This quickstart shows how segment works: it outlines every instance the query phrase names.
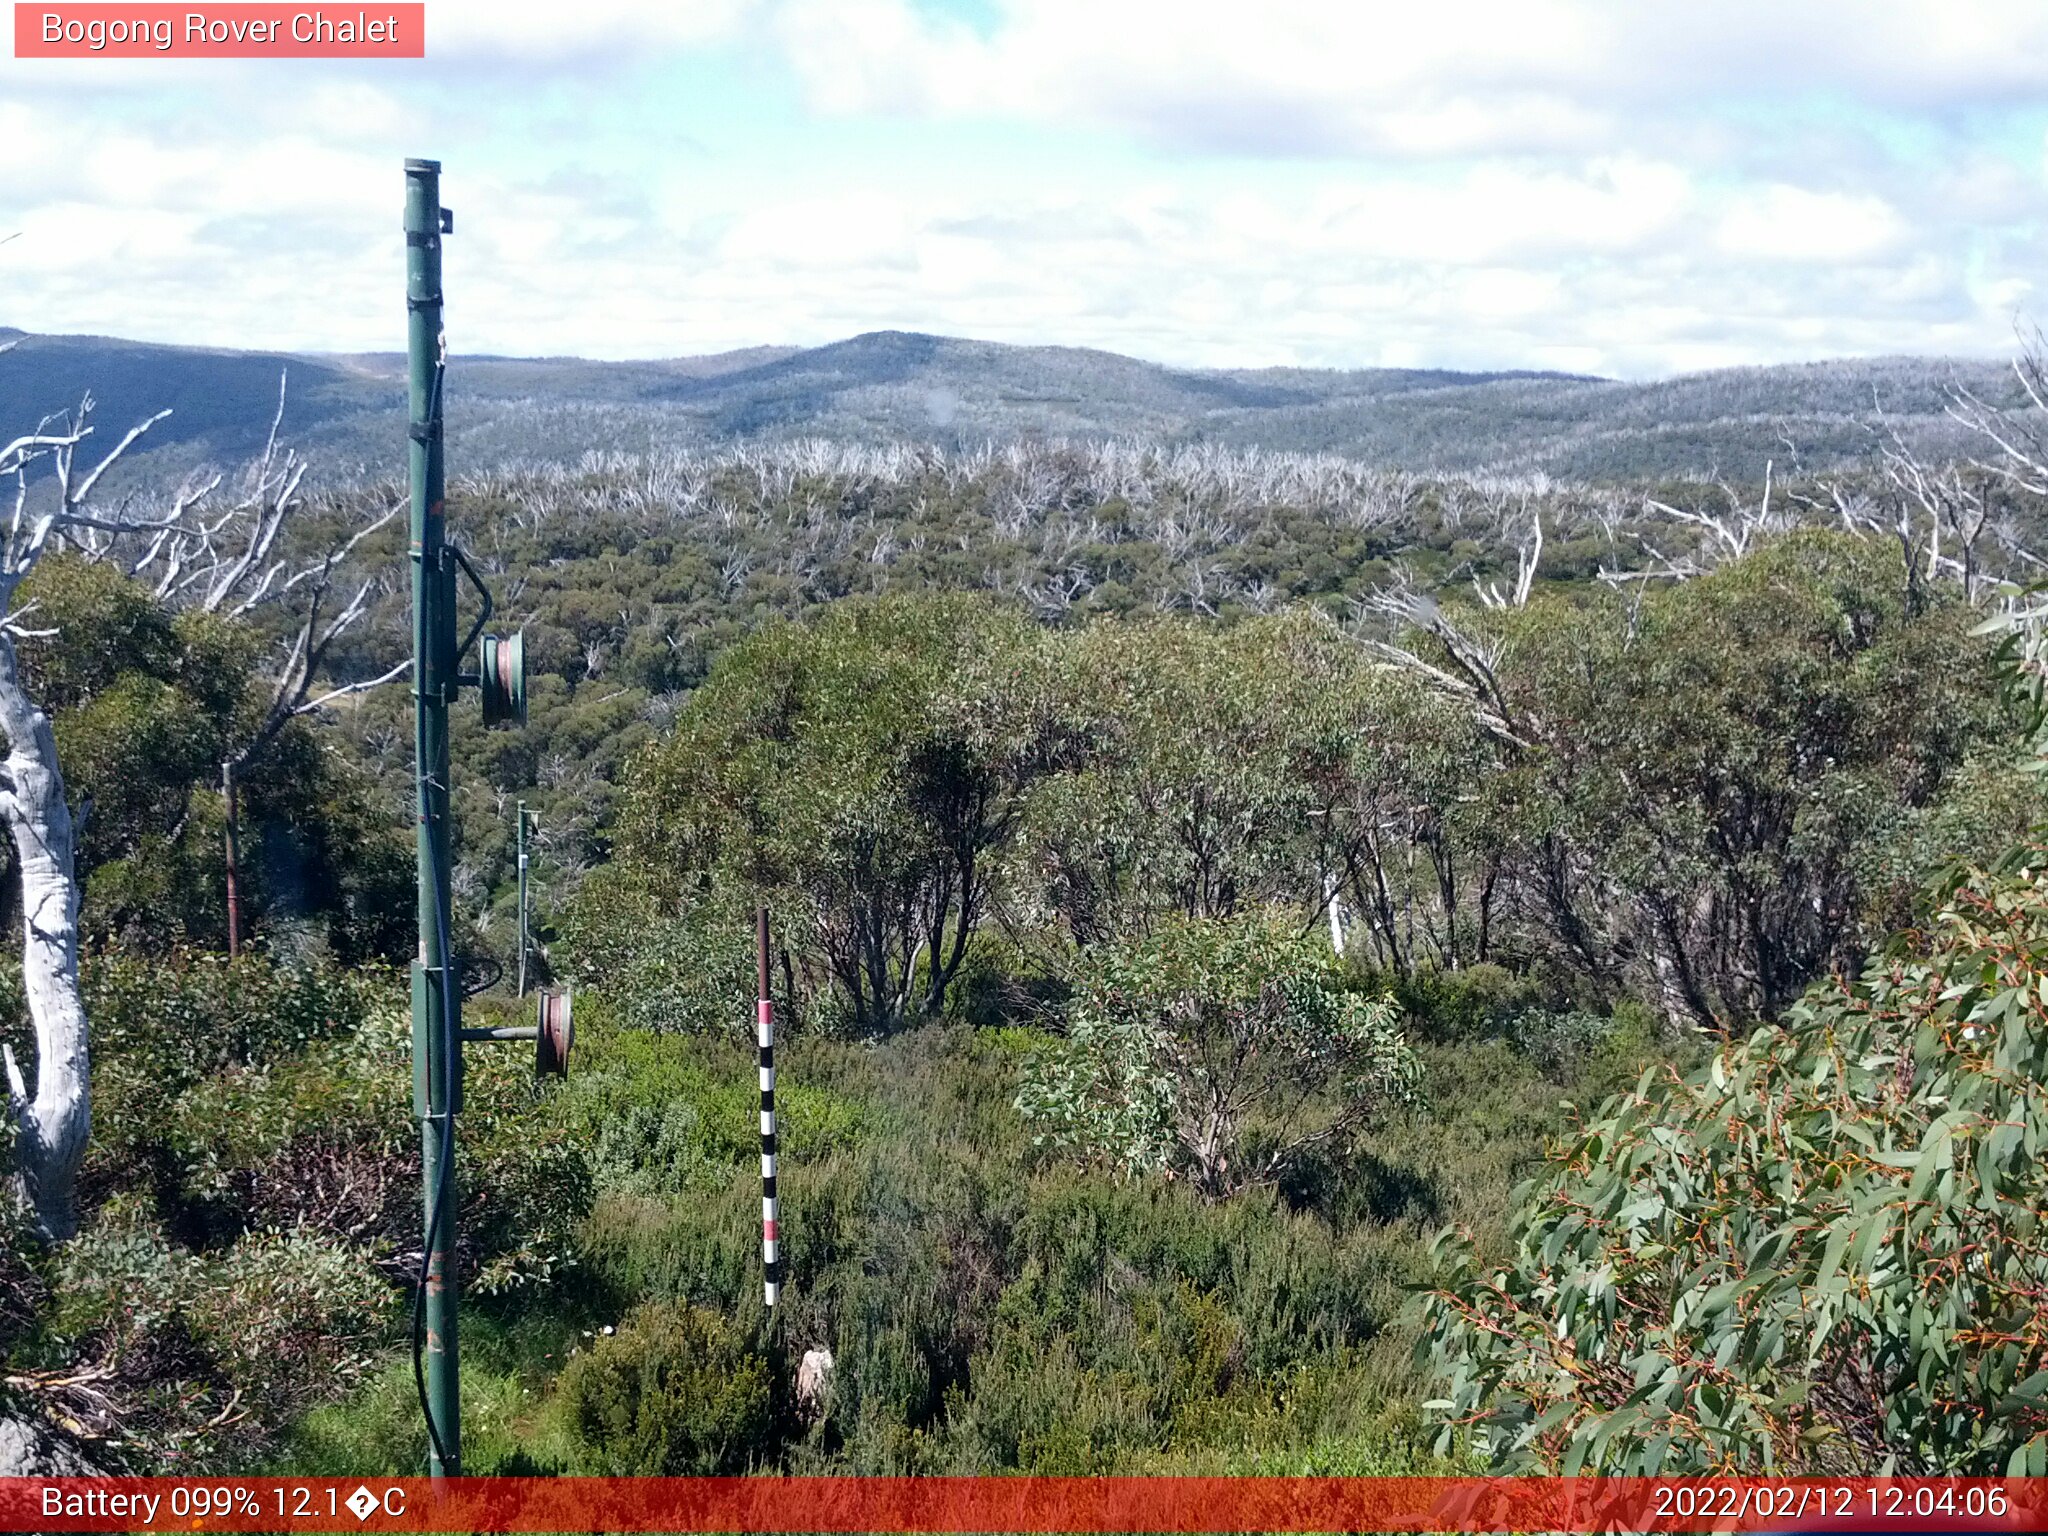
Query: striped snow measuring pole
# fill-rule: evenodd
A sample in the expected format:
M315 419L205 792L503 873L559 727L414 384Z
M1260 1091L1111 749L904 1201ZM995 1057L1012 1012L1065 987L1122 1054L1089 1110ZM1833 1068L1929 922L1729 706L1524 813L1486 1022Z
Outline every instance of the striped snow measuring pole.
M757 1035L761 1100L762 1240L765 1305L772 1307L777 1303L780 1285L776 1170L777 1154L774 1105L773 1020L769 978L769 913L764 906L757 911Z

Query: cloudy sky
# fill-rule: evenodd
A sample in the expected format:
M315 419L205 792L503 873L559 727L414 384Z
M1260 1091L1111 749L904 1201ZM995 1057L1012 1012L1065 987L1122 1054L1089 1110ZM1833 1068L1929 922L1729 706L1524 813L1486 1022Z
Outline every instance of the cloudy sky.
M2048 322L2048 5L2038 0L1258 0L429 0L426 61L0 61L0 151L0 324L227 346L389 350L402 344L402 158L437 156L459 224L447 252L451 344L459 351L665 357L769 342L813 344L880 327L1097 347L1190 365L1550 367L1642 378L1730 364L1900 352L2000 355L2020 323Z

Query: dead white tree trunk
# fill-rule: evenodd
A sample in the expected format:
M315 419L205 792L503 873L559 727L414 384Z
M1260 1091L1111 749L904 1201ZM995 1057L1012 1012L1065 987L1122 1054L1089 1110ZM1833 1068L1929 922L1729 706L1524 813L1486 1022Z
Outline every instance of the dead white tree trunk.
M78 974L78 892L73 849L83 817L74 818L68 804L50 720L27 696L19 678L12 635L0 629L0 731L8 744L0 788L0 818L4 818L21 872L23 923L23 989L36 1041L36 1083L32 1096L11 1050L4 1051L10 1111L15 1124L17 1164L25 1196L43 1233L52 1240L70 1237L77 1230L73 1190L90 1131L89 1063L86 1020Z
M41 558L52 532L68 522L84 525L100 521L83 511L83 500L107 468L154 422L136 428L76 487L68 474L76 446L88 434L89 399L65 432L32 434L0 448L0 475L13 474L18 488L0 562L0 731L8 750L0 771L0 814L13 844L22 879L23 990L37 1045L33 1092L11 1050L4 1051L9 1117L13 1124L18 1185L46 1238L63 1239L76 1232L75 1183L91 1127L87 1025L78 976L78 894L73 854L84 813L74 816L68 804L50 719L28 696L19 675L14 638L27 633L14 602L20 584ZM47 453L64 467L58 506L30 521L27 516L26 465Z

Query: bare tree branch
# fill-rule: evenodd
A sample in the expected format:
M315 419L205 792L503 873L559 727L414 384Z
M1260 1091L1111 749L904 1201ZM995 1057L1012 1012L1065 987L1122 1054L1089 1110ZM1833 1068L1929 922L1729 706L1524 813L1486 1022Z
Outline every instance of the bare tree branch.
M310 714L339 699L372 690L394 681L412 670L412 662L409 658L377 677L340 686L330 690L297 706L293 712L300 715Z

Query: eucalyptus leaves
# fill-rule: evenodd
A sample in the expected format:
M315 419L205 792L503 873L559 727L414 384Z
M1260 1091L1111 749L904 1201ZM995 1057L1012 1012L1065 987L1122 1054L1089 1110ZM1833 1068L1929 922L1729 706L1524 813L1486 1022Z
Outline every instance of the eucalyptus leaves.
M1854 984L1818 988L1782 1022L1724 1047L1692 1077L1642 1084L1607 1105L1521 1195L1510 1263L1484 1265L1460 1236L1439 1239L1440 1281L1424 1299L1425 1351L1445 1374L1446 1446L1471 1438L1504 1465L1638 1474L1699 1470L2048 1473L2048 1164L2048 844L2035 841L1997 868L1955 876L1939 894L1926 930L1904 936Z

